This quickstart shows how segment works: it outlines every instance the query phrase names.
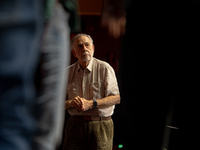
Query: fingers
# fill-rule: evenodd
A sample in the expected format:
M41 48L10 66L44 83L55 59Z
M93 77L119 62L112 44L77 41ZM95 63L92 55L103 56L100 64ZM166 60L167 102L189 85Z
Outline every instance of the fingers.
M75 97L73 101L73 105L78 112L82 112L84 109L83 108L84 104L82 98L81 99L78 95L77 97Z
M91 103L91 100L87 100L78 96L74 98L72 102L72 104L73 108L74 108L79 112L87 111L88 110L92 108L93 108L93 100Z
M73 102L73 107L79 112L83 111L82 110L80 105L74 100L73 100L72 104Z
M82 101L80 97L78 96L74 98L74 100L80 107L82 105Z

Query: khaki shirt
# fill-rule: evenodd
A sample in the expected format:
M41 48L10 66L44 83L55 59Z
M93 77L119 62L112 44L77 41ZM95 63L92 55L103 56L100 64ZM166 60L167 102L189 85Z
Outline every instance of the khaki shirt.
M86 70L82 70L78 62L75 63L67 68L67 71L69 71L69 75L67 87L67 100L72 100L77 96L83 97L87 100L100 99L109 96L113 95L117 95L119 94L119 90L117 81L114 70L113 69L109 64L103 61L97 59L93 57L89 65L84 69ZM75 110L74 108L68 109L69 114L73 116L74 115L85 115L98 116L107 117L112 115L114 111L114 106L110 106L112 107L102 109L94 108L87 111L81 113Z

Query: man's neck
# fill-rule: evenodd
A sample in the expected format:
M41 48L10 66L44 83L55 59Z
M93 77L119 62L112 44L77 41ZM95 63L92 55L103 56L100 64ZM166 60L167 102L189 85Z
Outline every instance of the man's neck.
M82 69L84 70L89 64L91 60L90 61L86 61L82 62L79 61L79 63Z

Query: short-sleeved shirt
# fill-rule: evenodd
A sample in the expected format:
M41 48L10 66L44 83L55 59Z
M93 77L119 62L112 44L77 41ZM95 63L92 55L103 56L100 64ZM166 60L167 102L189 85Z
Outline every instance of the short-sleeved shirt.
M85 98L87 100L99 99L110 96L119 94L119 90L117 81L114 70L113 69L109 64L103 61L97 59L93 57L89 64L85 69L81 69L80 64L77 62L66 68L69 73L67 88L67 100L72 100L77 96ZM112 106L104 109L94 108L84 112L79 113L81 112L76 111L76 109L72 108L68 109L69 114L73 116L74 115L87 115L96 116L107 117L112 115L114 111L115 106L114 105Z

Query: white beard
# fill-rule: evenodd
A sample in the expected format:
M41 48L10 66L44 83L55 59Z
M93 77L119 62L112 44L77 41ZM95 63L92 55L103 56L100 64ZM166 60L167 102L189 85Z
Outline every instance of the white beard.
M82 55L82 61L90 61L91 60L91 56L89 52L84 52ZM87 54L89 56L84 56Z
M89 56L82 58L82 61L90 61L91 59L91 57Z

